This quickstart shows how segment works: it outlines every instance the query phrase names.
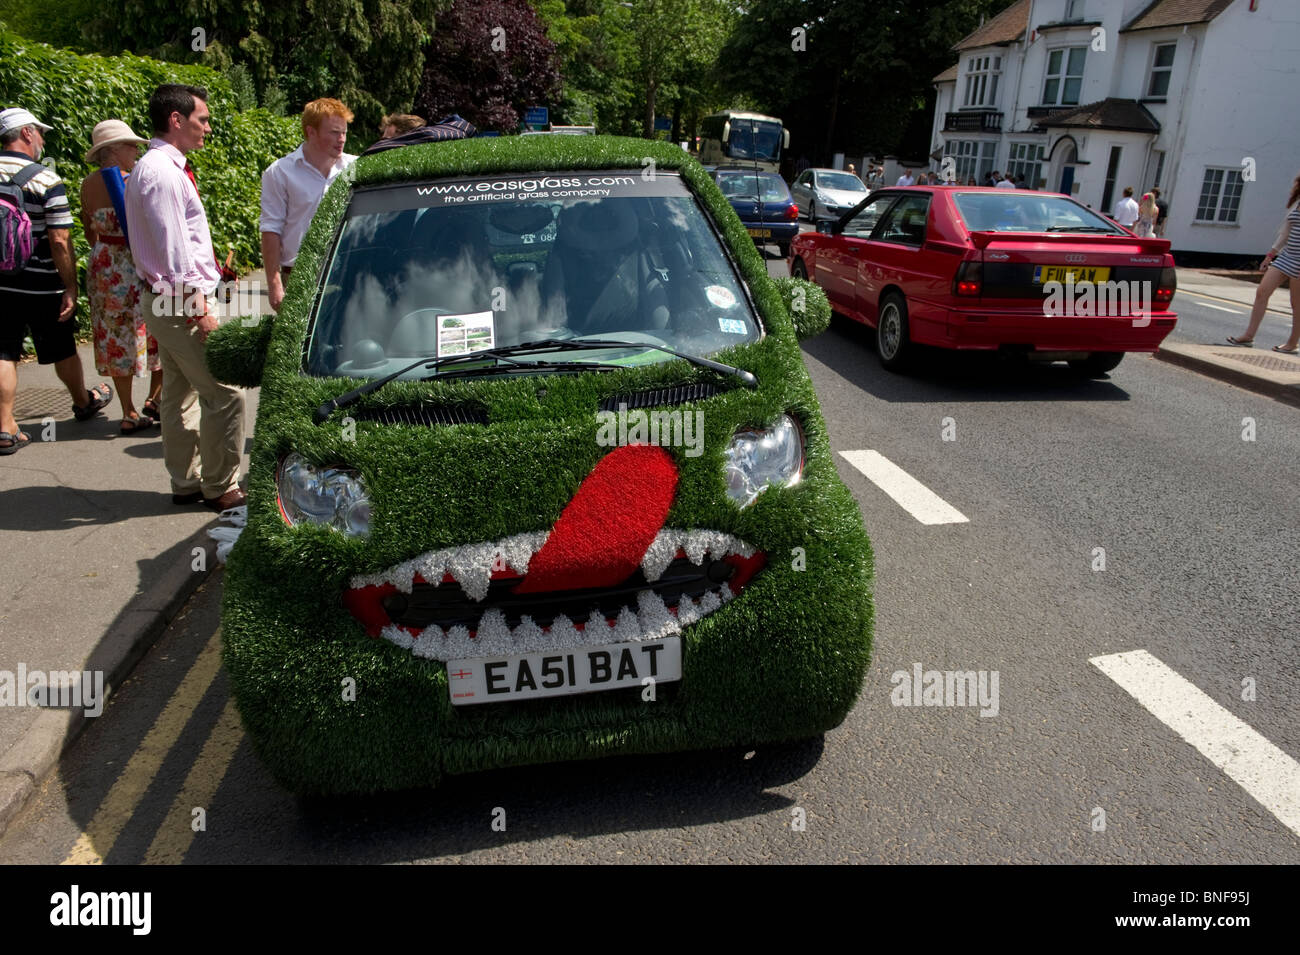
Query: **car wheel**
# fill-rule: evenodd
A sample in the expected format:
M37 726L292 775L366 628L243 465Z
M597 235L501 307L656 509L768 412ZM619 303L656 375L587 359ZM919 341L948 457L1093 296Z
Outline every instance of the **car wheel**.
M789 258L791 246L789 242L777 243L779 253L782 258Z
M882 299L877 322L877 350L882 366L891 371L901 371L910 363L914 349L910 342L907 309L905 298L897 292L891 292Z
M1084 359L1071 360L1067 363L1075 371L1088 377L1101 377L1119 365L1124 356L1124 352L1094 352Z
M809 206L808 221L815 225L816 221L816 211L815 200L810 199Z
M808 280L808 274L804 263L802 259L797 259L792 263L791 270L792 278L804 280Z

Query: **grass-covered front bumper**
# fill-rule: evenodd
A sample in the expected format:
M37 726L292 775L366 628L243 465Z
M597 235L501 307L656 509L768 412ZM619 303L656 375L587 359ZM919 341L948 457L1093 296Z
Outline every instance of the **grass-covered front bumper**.
M824 426L782 295L725 198L681 149L633 140L532 137L459 142L396 150L357 163L357 183L429 178L490 170L544 171L577 168L677 168L722 227L769 334L713 356L757 375L758 390L678 361L606 373L428 382L395 381L319 426L310 419L317 406L356 385L354 380L311 378L301 373L302 348L317 275L346 204L347 184L336 185L323 202L299 256L282 312L270 331L250 473L249 523L230 558L223 611L225 659L241 714L260 755L286 785L301 791L332 792L427 785L444 773L619 753L652 752L812 736L838 724L853 704L870 657L871 553L856 504L836 474ZM765 554L767 564L738 597L682 631L683 680L659 687L652 703L636 689L461 708L450 705L446 665L371 636L341 602L350 582L433 550L548 531L610 448L598 442L598 406L613 395L692 382L719 384L720 395L672 409L702 413L703 439L697 456L669 447L678 476L665 527L726 532ZM356 539L321 526L286 527L276 503L275 466L291 450L318 465L352 467L364 480L372 505L370 536ZM800 484L769 490L742 511L726 496L723 453L738 429L768 425L786 413L803 429L806 459ZM489 423L427 427L344 420L366 409L422 403L475 407ZM221 331L210 344L214 368L246 360L238 330Z

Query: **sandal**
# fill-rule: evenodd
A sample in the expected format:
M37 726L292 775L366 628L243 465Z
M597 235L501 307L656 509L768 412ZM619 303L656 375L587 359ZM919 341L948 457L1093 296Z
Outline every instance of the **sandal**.
M1226 340L1230 344L1241 347L1253 347L1254 339L1239 339L1229 335Z
M132 417L124 418L120 425L120 433L124 435L130 435L151 428L155 423L153 419L149 416L137 413Z
M1289 349L1280 344L1272 347L1272 351L1289 355L1295 355L1300 354L1300 346Z
M84 406L79 408L74 405L74 416L77 421L86 421L96 416L102 408L108 404L112 397L112 388L106 383L102 383L87 391L89 402Z
M142 406L141 411L142 414L157 422L161 420L161 415L159 406L152 400L146 400Z
M0 442L9 442L0 446L0 455L8 455L13 454L29 445L32 441L30 435L20 429L13 433L0 431Z

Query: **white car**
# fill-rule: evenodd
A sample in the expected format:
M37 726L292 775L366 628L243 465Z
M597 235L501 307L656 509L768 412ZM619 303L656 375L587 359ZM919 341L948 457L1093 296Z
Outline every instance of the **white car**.
M856 205L867 195L869 190L857 176L847 171L823 168L810 168L798 175L791 187L791 193L801 214L806 215L809 221L815 221L819 213L823 215L836 218Z

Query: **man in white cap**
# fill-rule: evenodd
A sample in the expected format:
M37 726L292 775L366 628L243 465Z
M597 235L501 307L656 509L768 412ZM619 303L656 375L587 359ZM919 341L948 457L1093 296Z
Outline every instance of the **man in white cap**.
M22 356L24 338L30 332L40 364L51 364L71 395L77 421L92 419L110 400L113 392L107 382L87 390L82 365L76 346L74 316L78 295L76 267L70 232L72 221L64 184L55 172L38 163L44 148L44 134L52 128L38 121L28 110L16 107L0 111L0 182L14 182L21 188L26 214L31 223L32 254L20 271L0 274L0 455L14 454L31 442L31 436L20 430L12 413L17 389L17 365Z

